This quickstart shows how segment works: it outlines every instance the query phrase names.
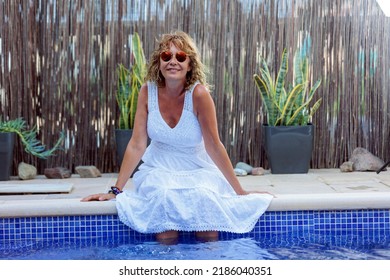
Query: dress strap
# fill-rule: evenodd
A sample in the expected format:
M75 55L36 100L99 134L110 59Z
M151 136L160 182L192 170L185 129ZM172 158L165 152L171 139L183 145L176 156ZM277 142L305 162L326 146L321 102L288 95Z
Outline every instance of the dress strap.
M195 82L187 91L185 97L184 105L184 109L188 111L193 112L193 93L194 89L199 82Z
M157 87L156 83L152 82L147 82L148 90L148 111L150 112L158 109L158 95Z

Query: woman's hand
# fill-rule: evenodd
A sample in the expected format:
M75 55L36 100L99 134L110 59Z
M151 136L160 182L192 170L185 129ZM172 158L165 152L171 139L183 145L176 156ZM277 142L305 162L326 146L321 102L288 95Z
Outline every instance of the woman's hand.
M82 202L91 201L104 201L114 199L116 196L114 194L110 193L100 193L96 194L90 195L81 199Z

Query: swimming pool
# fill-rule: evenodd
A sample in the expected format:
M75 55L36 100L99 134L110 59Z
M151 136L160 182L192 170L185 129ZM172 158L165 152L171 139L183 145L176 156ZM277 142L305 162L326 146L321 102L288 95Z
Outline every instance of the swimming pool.
M121 223L116 215L102 215L0 218L0 259L89 259L93 260L108 259L219 259L264 259L275 260L292 259L296 260L319 259L390 259L390 209L374 209L372 210L341 210L327 211L321 210L299 211L268 211L259 220L252 232L244 234L220 233L220 241L203 243L196 241L192 233L183 233L177 245L162 245L154 241L154 236L135 232Z

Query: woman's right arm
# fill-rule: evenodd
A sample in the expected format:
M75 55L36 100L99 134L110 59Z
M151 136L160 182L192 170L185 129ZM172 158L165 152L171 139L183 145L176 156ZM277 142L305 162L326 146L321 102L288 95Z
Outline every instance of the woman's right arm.
M120 169L120 170L115 186L121 191L125 185L141 159L146 149L148 137L147 133L148 99L147 85L143 85L141 88L138 99L134 127L132 136L127 146ZM112 194L97 193L86 197L82 199L82 201L103 200L107 200L111 199L116 196Z

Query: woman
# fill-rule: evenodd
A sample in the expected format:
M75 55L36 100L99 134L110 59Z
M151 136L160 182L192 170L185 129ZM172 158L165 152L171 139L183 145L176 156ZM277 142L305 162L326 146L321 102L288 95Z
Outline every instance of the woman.
M142 233L156 233L157 240L164 242L178 239L178 231L195 231L198 238L210 240L218 239L218 231L242 233L252 230L260 215L264 213L272 198L270 194L250 194L242 188L235 174L227 153L218 135L215 106L206 84L204 70L198 51L192 39L184 31L163 35L157 49L153 52L146 77L147 83L141 87L138 102L133 135L127 147L116 184L108 194L97 194L86 197L82 201L115 199L119 217L123 223ZM134 191L121 191L142 157L143 163L133 177ZM152 140L147 148L147 138Z

